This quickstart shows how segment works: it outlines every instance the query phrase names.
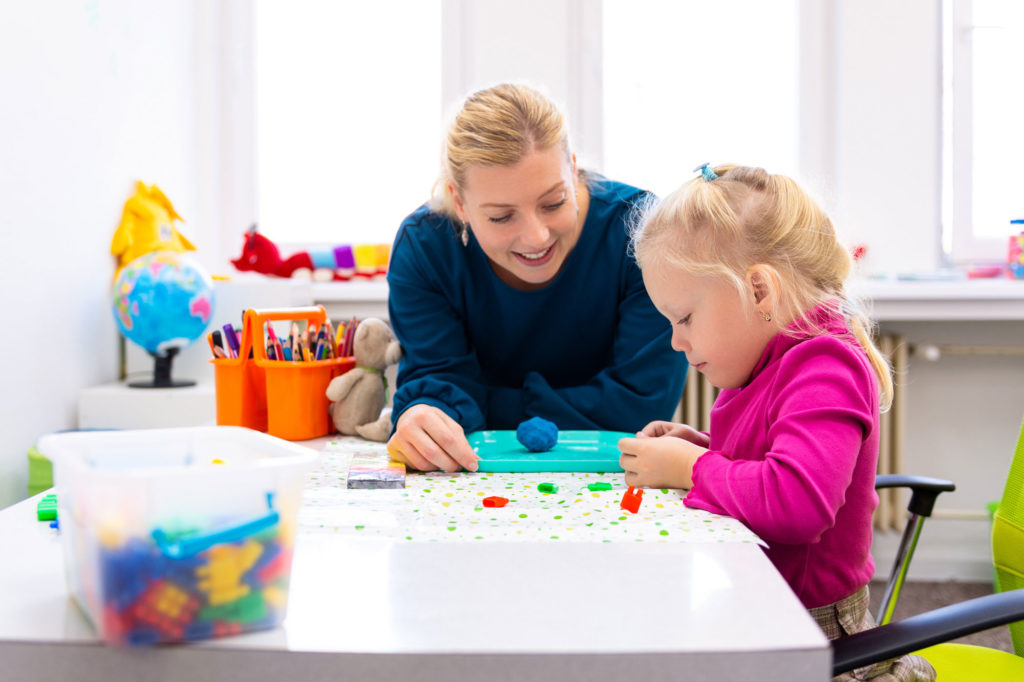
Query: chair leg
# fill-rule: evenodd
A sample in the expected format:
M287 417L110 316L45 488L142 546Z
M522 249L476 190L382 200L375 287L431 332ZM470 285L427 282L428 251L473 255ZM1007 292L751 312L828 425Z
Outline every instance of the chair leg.
M903 584L924 523L924 517L917 514L911 514L903 533L890 576L883 594L876 620L877 625L887 624L891 619L900 592Z

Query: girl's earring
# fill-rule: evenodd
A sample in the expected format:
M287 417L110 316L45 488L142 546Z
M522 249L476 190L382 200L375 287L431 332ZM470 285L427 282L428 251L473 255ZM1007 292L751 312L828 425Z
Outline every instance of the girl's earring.
M468 246L469 236L469 222L463 222L461 231L460 236L461 242L464 247Z
M772 320L772 316L770 313L766 312L762 312L762 316L764 320L764 321L769 322Z

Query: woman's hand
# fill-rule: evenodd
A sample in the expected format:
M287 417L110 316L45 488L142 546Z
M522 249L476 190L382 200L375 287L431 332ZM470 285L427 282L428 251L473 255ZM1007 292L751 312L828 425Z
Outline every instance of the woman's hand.
M476 471L479 458L469 445L461 426L439 408L425 404L416 404L404 411L397 421L395 431L387 443L387 449L392 458L420 471L443 470L447 472L454 472L459 470Z
M617 443L621 452L620 464L625 471L625 483L636 487L659 488L691 488L693 484L692 477L693 466L697 459L706 452L707 448L680 437L666 436L643 436L635 438L623 438Z
M706 448L709 444L709 437L705 434L694 429L688 425L665 421L654 421L645 426L637 435L638 438L668 436L682 439Z

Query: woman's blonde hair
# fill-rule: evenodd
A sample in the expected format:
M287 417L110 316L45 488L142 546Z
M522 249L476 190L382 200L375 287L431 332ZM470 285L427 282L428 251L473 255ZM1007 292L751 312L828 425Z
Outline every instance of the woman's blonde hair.
M852 257L838 240L832 222L812 197L790 178L758 168L724 165L713 168L717 178L707 180L699 175L659 202L649 206L639 217L633 231L632 247L641 269L655 257L693 274L726 277L743 293L746 289L746 275L750 267L761 263L773 268L779 278L779 302L772 319L784 332L795 335L824 333L806 314L820 305L845 318L857 341L865 351L877 375L881 410L887 410L892 403L893 385L889 364L872 340L873 324L845 291L844 284L852 269ZM801 321L795 328L782 329L785 320Z
M467 98L448 129L442 161L442 171L434 186L432 209L453 218L457 218L448 186L452 185L457 191L464 186L466 173L469 167L476 165L497 166L514 165L533 149L545 150L558 146L570 157L567 123L563 115L553 102L537 91L527 86L506 83L476 92Z

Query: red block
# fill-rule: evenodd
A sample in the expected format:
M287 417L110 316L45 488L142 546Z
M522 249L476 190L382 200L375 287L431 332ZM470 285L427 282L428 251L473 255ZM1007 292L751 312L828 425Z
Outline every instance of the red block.
M639 508L642 501L643 489L637 490L632 486L629 486L622 499L620 507L632 513L638 513Z
M503 507L510 501L506 498L496 496L492 496L483 499L483 507Z

